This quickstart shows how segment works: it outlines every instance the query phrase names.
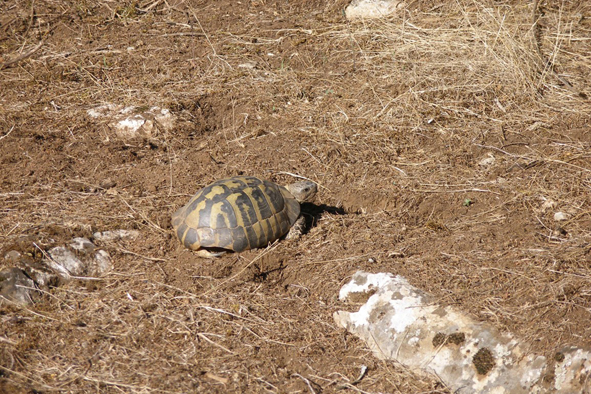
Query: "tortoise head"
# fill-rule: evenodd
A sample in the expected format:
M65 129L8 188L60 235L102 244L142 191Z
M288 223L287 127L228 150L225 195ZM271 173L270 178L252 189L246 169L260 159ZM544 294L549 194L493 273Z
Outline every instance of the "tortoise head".
M289 192L300 202L304 202L311 201L315 196L317 192L317 184L311 181L300 181L286 186Z

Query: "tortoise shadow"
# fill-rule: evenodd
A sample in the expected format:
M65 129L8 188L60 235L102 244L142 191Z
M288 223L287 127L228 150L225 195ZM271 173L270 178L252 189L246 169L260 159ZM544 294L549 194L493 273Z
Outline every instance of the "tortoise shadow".
M338 215L344 215L350 213L346 211L341 207L337 207L324 204L317 205L317 204L307 202L301 203L301 210L302 214L305 218L305 228L303 232L304 234L309 232L312 228L316 226L319 219L326 213Z

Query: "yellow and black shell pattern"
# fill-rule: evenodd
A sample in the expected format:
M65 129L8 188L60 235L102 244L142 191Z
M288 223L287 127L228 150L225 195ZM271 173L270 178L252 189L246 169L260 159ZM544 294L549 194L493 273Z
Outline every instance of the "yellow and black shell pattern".
M248 176L238 176L217 181L200 190L188 203L173 214L172 223L175 232L182 244L186 247L193 250L216 248L231 250L235 252L267 246L271 242L285 235L300 216L300 204L287 189L272 182Z

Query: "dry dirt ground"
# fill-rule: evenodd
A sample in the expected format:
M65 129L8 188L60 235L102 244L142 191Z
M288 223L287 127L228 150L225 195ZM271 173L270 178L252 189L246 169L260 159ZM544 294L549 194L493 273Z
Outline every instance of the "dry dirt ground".
M345 1L325 0L176 0L117 1L15 0L0 2L0 256L14 249L37 261L48 248L100 230L139 229L139 239L103 245L113 257L114 270L98 280L75 280L43 291L36 303L25 307L5 302L0 308L0 393L175 393L212 392L328 393L332 392L449 393L437 378L420 376L395 363L377 360L360 341L334 324L332 313L359 307L340 303L337 290L358 270L393 272L480 320L516 334L533 351L551 358L563 345L591 346L591 59L591 4L586 1L541 1L537 8L523 1L410 1L400 14L378 21L348 22L344 16ZM201 187L217 179L238 174L255 175L285 184L296 174L317 181L321 189L313 205L305 207L310 229L299 242L283 241L268 248L203 261L181 247L172 234L169 216ZM105 103L169 108L178 121L172 130L157 129L150 138L119 139L106 120L89 118L87 110ZM364 364L369 370L360 382L355 382ZM565 213L565 221L554 221L555 212ZM0 257L0 269L9 264Z

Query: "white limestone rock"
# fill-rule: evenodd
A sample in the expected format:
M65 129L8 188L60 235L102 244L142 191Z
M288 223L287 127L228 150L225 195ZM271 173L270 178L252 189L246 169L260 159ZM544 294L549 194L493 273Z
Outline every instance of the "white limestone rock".
M142 136L145 137L150 137L154 136L158 128L168 131L172 130L175 124L175 118L168 109L155 106L150 107L130 106L125 107L121 105L107 104L88 109L87 113L92 119L97 119L102 117L109 118L109 125L115 132L118 137L124 139L130 139Z
M355 19L362 19L364 18L369 19L380 18L394 14L405 7L405 2L394 0L354 0L346 7L345 12L346 18L350 20Z
M120 229L118 230L111 230L99 232L95 232L93 235L94 240L101 242L113 242L119 240L132 240L136 239L139 235L139 231L133 230Z
M29 304L33 302L36 291L35 288L35 283L22 270L15 267L0 270L0 305L4 299L19 304Z
M509 333L502 333L490 324L476 321L454 308L437 305L429 294L410 285L404 278L387 273L372 274L358 271L349 283L345 284L340 291L339 298L344 301L365 297L366 301L357 312L337 311L334 315L335 322L365 341L379 359L396 360L417 372L434 374L456 393L518 394L523 393L568 393L581 392L590 385L591 353L582 349L567 349L563 354L562 360L549 367L545 357L527 353L526 347ZM550 388L543 378L553 368L554 386Z
M69 280L72 276L77 277L84 277L99 276L111 270L112 266L110 255L106 251L99 249L89 240L85 238L74 238L68 246L60 246L52 248L48 251L49 259L45 259L44 263L52 269L61 277Z

